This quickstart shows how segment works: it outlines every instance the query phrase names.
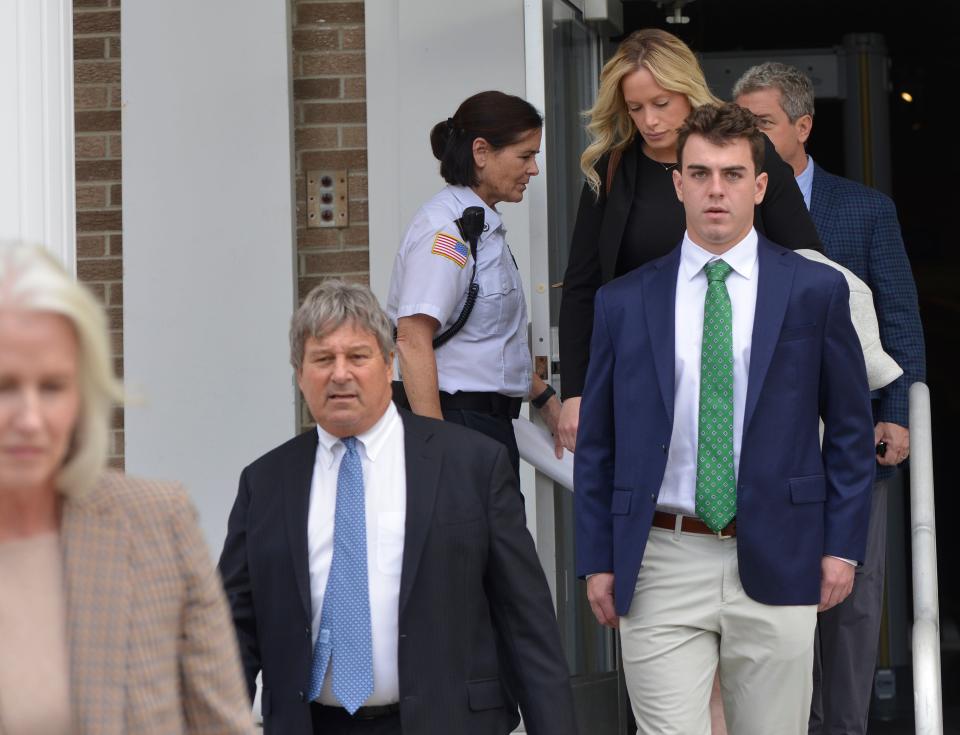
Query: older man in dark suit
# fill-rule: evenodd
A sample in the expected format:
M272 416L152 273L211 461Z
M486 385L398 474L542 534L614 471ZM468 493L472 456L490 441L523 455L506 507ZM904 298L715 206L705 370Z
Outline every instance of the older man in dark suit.
M220 564L237 631L248 685L252 696L258 671L263 673L262 710L268 734L353 733L503 735L518 725L515 696L530 734L573 733L575 728L569 679L548 588L526 525L516 478L503 445L462 427L397 410L391 401L392 343L390 323L367 288L333 281L314 288L291 320L291 355L299 386L318 426L262 456L243 471Z
M805 144L813 128L814 94L812 83L799 69L772 61L750 68L733 88L737 103L753 111L783 159L792 166L827 256L855 273L872 289L880 328L881 345L902 367L904 375L874 395L875 440L878 446L877 482L874 489L866 561L857 571L853 593L845 603L820 616L817 676L810 727L810 733L865 733L879 636L885 558L887 482L897 466L909 456L908 390L911 383L925 380L924 338L918 310L916 290L893 202L882 193L825 171L806 153Z

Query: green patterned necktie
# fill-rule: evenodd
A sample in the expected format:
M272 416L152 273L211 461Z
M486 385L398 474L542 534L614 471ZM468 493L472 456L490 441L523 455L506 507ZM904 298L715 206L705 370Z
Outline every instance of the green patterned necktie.
M721 259L705 265L708 284L705 302L701 360L696 491L695 508L697 514L712 531L719 532L729 524L736 512L736 486L734 468L733 414L734 405L733 388L732 307L724 281L731 272L731 266Z

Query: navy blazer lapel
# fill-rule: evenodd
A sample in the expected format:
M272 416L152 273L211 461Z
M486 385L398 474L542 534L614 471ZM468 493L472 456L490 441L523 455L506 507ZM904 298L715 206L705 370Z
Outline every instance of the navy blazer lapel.
M599 255L601 270L601 282L606 283L614 278L620 248L626 223L633 201L636 184L637 157L640 146L635 140L623 153L606 201L602 223L598 239Z
M401 616L409 597L432 522L442 460L436 443L431 441L434 433L428 428L426 420L422 420L405 410L399 410L404 426L406 494L405 530L398 609Z
M837 209L832 205L834 184L833 176L814 163L814 171L811 192L810 214L822 243L833 226L834 219Z
M756 406L780 333L790 295L795 266L787 256L789 252L778 248L760 235L758 243L758 276L757 297L751 343L750 362L744 416L743 431L745 435Z
M657 374L658 381L669 422L672 426L673 419L675 387L674 383L675 369L675 309L676 289L681 251L679 244L671 253L655 261L644 275L644 286L643 297L646 321Z
M318 436L315 429L300 436L304 440L297 443L288 463L284 467L283 488L286 533L291 554L294 573L303 606L309 620L312 613L312 605L310 592L307 526L312 479L318 443Z

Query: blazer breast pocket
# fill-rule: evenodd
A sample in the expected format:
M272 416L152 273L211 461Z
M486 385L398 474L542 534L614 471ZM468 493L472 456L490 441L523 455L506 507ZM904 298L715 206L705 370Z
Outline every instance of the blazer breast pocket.
M786 327L782 328L778 342L781 343L811 338L815 336L817 332L817 324L807 324L798 326Z

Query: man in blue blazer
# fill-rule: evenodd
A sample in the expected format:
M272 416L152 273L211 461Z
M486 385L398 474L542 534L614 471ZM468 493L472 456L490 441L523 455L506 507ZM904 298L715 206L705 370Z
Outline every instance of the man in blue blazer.
M820 616L810 733L863 735L866 731L881 622L886 536L887 480L909 453L908 390L911 383L925 380L924 340L918 309L917 294L893 202L882 193L830 173L815 164L804 148L813 126L814 94L812 82L797 68L771 61L749 69L734 86L736 101L759 116L760 124L780 154L792 167L828 257L853 271L872 288L880 329L881 345L902 367L904 375L874 395L875 440L882 449L873 496L866 560L857 570L854 592L845 603Z
M628 690L640 733L708 733L708 697L718 665L728 727L737 734L806 733L812 685L810 675L816 611L837 605L851 592L854 566L864 558L873 475L873 431L863 354L850 320L846 281L835 269L806 260L756 234L752 210L765 194L766 178L761 171L764 142L752 115L734 104L698 107L681 129L674 183L686 213L687 233L672 253L606 285L598 293L575 468L578 575L587 577L588 599L599 622L619 628ZM821 449L818 419L825 423Z

